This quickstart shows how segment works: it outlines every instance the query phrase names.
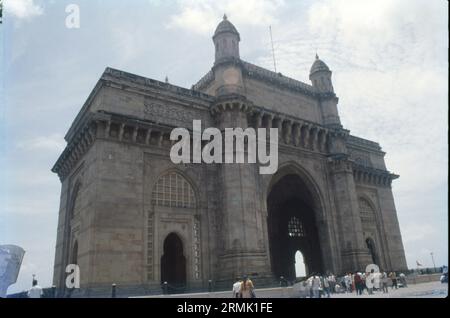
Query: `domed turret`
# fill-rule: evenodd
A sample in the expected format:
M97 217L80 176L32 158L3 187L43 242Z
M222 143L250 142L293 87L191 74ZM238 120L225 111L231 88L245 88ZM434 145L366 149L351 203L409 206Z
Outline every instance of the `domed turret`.
M312 83L313 87L315 87L319 93L333 93L334 91L332 84L331 77L332 73L327 65L321 60L320 60L318 55L316 53L316 58L311 68L309 77Z
M324 71L330 71L329 67L321 60L319 58L317 54L316 55L316 59L311 68L310 73L311 74L313 74L317 72Z
M237 30L233 24L229 21L226 15L224 15L223 20L219 24L216 29L213 37L213 41L215 46L215 62L217 63L225 60L234 59L239 59L239 46L240 36Z
M231 33L237 35L237 36L240 41L240 36L237 30L233 24L229 21L226 15L224 15L223 19L219 24L216 29L214 34L213 39L218 35L221 33Z

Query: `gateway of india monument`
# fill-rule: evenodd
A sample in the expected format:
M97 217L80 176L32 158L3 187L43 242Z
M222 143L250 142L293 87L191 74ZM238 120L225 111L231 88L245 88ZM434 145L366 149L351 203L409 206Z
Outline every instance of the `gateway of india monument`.
M250 274L257 287L272 285L282 276L289 280L295 280L295 254L300 251L305 262L306 274L330 272L339 275L347 272L364 271L368 264L376 264L384 271L407 269L404 250L391 185L398 176L387 170L382 149L378 143L354 136L341 123L338 111L338 98L334 92L330 68L317 55L309 73L311 84L301 82L241 60L239 52L240 34L225 15L213 34L215 61L210 71L189 89L109 68L105 70L65 136L67 146L52 169L62 181L53 282L61 297L70 292L66 286L66 265L79 264L81 287L72 294L83 296L109 295L113 282L123 295L161 293L161 283L166 282L175 291L205 290L212 281L214 288L230 289L235 278ZM184 127L192 131L193 120L201 120L202 127L233 128L279 128L279 165L275 174L259 174L259 164L239 164L173 163L169 156L171 147L170 132L177 127Z

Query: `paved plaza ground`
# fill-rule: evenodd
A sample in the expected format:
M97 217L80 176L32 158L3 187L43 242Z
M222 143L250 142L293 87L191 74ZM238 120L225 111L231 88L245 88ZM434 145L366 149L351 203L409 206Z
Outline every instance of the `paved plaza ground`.
M389 286L389 292L386 294L377 291L370 295L369 296L366 291L363 295L358 295L354 292L350 293L333 294L330 298L443 298L448 296L448 284L443 284L438 281L434 282L430 282L414 284L410 284L408 287L396 289L392 289ZM258 298L304 298L305 293L300 291L294 287L287 287L285 288L272 288L256 289L255 292ZM184 294L161 295L143 296L139 298L232 298L232 291L226 291L224 292L198 293Z

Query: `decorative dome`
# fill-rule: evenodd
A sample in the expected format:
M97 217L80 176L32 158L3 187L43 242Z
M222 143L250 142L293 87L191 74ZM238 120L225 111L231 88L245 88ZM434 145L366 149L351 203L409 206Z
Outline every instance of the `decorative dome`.
M240 36L237 30L233 24L228 20L226 15L224 15L223 20L220 22L215 31L213 38L215 38L218 34L223 33L232 33L238 36L239 41L240 40Z
M330 71L329 67L321 60L320 60L318 55L316 53L316 59L311 68L310 73L311 74L322 71Z

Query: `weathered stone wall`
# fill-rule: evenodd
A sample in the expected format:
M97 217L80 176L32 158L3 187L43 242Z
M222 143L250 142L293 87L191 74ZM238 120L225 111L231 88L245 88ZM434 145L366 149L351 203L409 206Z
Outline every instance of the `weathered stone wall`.
M94 144L89 150L73 170L72 174L64 180L62 184L60 208L58 219L57 239L55 253L54 285L60 287L64 284L65 276L65 266L73 261L75 256L73 255L75 242L78 242L78 253L77 260L80 265L80 282L84 284L89 282L90 270L91 251L93 233L92 226L93 221L92 217L95 212L97 181L96 177L98 172L97 161L97 144Z
M306 120L317 123L322 124L322 116L317 101L307 96L271 85L269 85L261 81L249 78L245 78L244 83L246 97L256 105L278 112L291 115Z
M345 271L361 270L371 261L364 241L369 234L374 239L382 267L388 270L407 268L390 184L391 176L386 170L383 153L378 144L362 139L347 137L348 131L324 126L319 103L311 94L304 94L267 83L244 74L245 97L237 111L233 110L236 100L213 112L214 97L110 69L103 75L90 104L86 105L71 130L67 157L58 160L57 169L62 179L62 186L55 263L54 282L60 287L63 282L63 265L70 261L74 241L78 242L78 263L81 267L81 286L96 295L109 292L111 283L115 283L132 292L160 289L163 243L168 234L175 233L181 238L186 259L187 283L190 289L206 288L209 279L227 284L234 276L256 271L267 278L271 275L268 224L267 199L272 185L286 174L296 174L303 180L312 195L324 269L339 274ZM192 119L202 119L203 128L216 125L220 128L239 126L266 127L280 127L279 170L275 175L259 175L257 165L237 165L173 164L169 157L171 142L168 137L173 127L185 127L192 130ZM155 184L168 172L177 173L192 186L195 196L195 206L185 207L159 205L153 199ZM78 147L76 134L90 119L95 129L95 139L89 149L82 138ZM360 218L360 198L368 200L374 212L374 221L369 224ZM209 78L210 83L203 88L211 94L222 87ZM70 210L75 212L72 222L65 222ZM293 83L306 91L311 90L310 86ZM78 196L73 196L77 183L81 184ZM356 167L363 172L356 175Z

